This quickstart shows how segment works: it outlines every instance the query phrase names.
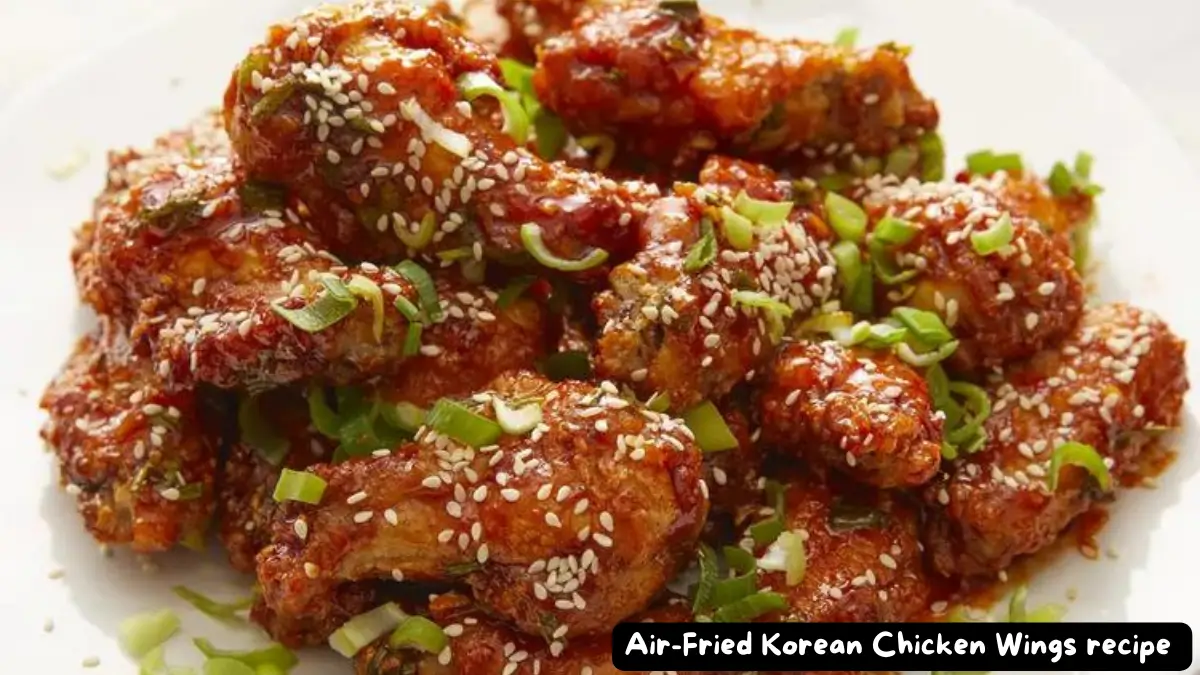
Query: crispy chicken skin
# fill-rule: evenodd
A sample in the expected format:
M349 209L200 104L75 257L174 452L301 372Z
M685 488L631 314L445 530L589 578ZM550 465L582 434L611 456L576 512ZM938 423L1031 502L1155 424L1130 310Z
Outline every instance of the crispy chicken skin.
M928 513L923 536L934 567L944 575L988 575L1005 568L1014 557L1036 551L1051 542L1070 522L1096 500L1108 498L1083 468L1069 465L1062 468L1056 493L1048 492L1049 464L1055 447L1070 440L1093 446L1110 464L1114 477L1127 471L1153 434L1138 433L1156 427L1172 427L1180 424L1182 398L1187 389L1183 343L1152 313L1121 304L1110 304L1088 311L1079 326L1065 341L1006 371L1002 382L989 386L994 409L985 426L990 440L980 452L957 459L925 489Z
M922 558L918 510L900 493L872 490L802 470L789 471L784 481L784 529L805 538L807 569L799 584L788 587L785 572L758 569L758 589L769 588L786 597L788 609L763 615L758 621L819 622L891 622L908 620L927 608L931 589ZM769 555L766 547L755 547L757 556ZM752 538L742 542L742 548L754 547Z
M662 167L695 171L712 150L781 165L790 157L814 157L831 147L864 155L883 155L903 141L912 141L938 125L938 109L914 85L905 62L906 50L892 45L861 51L811 41L768 38L754 31L732 28L719 19L692 9L664 7L654 0L631 0L592 4L582 10L570 30L541 42L534 82L541 102L562 117L576 134L608 134L619 144L618 159L624 156Z
M844 472L859 481L880 487L915 487L927 482L936 472L941 462L942 416L934 408L924 378L889 352L844 347L834 340L804 341L785 345L777 353L760 392L759 408L765 442L788 454L804 453L808 458Z
M479 602L531 634L551 619L574 634L601 633L645 606L688 559L709 510L699 454L682 422L641 409L614 395L617 389L578 383L552 384L531 375L501 377L487 395L510 401L542 399L543 424L530 437L503 436L495 446L476 451L427 429L388 456L311 469L329 483L321 506L290 503L276 523L272 545L260 554L258 568L265 606L276 614L311 616L325 612L328 596L346 581L400 577L418 580L447 580L461 575ZM491 414L487 396L473 396L480 413ZM295 532L299 521L306 537Z
M512 675L577 675L582 672L590 672L594 675L616 675L621 672L612 665L611 638L606 634L571 639L567 633L556 635L554 626L546 626L544 633L536 636L525 634L508 627L481 611L468 597L453 592L433 598L428 609L430 618L443 627L450 641L441 654L428 654L412 650L391 649L383 639L362 650L355 658L356 675L399 675L412 672L416 675L467 675L508 672ZM691 620L691 612L686 602L673 598L627 620L633 622L683 622ZM680 671L679 675L700 675L691 671Z
M547 248L563 258L576 259L599 247L618 260L632 255L637 222L658 188L635 181L622 183L539 159L518 146L498 124L494 99L483 96L468 104L456 84L463 75L480 74L499 80L496 57L463 36L460 26L437 11L388 0L364 0L345 6L326 5L270 29L265 42L255 47L236 72L226 94L226 122L237 153L254 177L288 184L311 207L322 213L318 227L335 254L388 262L408 250L397 231L410 240L428 215L438 228L422 254L460 248L508 259L525 254L519 231L524 223L538 224Z
M179 543L201 543L214 505L214 478L217 468L217 438L201 420L200 402L193 389L167 391L148 359L135 353L121 326L105 319L94 333L81 339L64 367L44 393L40 406L50 414L41 435L59 459L62 483L76 499L87 528L98 541L108 544L128 544L135 552L148 553L164 551Z
M741 381L748 380L771 356L773 337L766 310L735 301L735 292L763 295L787 306L797 314L806 314L832 295L835 271L828 249L828 227L810 212L798 208L781 227L757 229L747 251L731 246L723 227L713 227L717 252L711 263L698 270L685 267L693 246L700 241L704 222L719 222L721 197L715 192L680 186L676 197L660 200L649 212L642 235L644 248L633 260L614 269L609 279L611 288L597 295L592 305L601 328L597 343L596 366L599 374L628 384L643 397L659 391L668 395L673 409L684 410L708 398L720 398Z
M577 17L586 6L611 0L496 0L496 11L508 24L509 34L503 51L530 62L534 61L536 46L548 39L559 35L569 30Z
M894 287L877 285L877 299L882 305L901 304L941 314L960 343L949 364L960 372L976 372L1031 355L1065 337L1078 321L1083 309L1083 285L1065 244L1045 234L1030 216L1016 211L1007 211L986 183L997 178L978 178L969 183L923 183L878 177L867 181L862 199L873 229L884 216L891 215L908 221L918 228L916 235L907 243L890 250L893 261L900 269L918 268L911 295L896 303ZM1006 213L1010 217L1013 234L1010 246L989 255L977 254L970 235L993 227Z

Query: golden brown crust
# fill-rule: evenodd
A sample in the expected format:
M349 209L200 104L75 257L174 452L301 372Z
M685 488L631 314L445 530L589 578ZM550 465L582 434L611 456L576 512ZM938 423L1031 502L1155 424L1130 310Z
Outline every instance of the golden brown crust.
M890 45L864 52L816 42L768 38L751 30L731 28L715 17L694 11L664 8L652 0L630 0L616 3L599 3L583 9L571 29L540 44L535 82L541 102L561 116L576 134L608 134L619 143L619 161L646 161L663 169L695 171L708 153L716 151L775 164L786 164L789 156L801 159L825 153L830 146L840 153L882 156L901 142L914 140L938 124L937 107L916 89L905 62L906 51Z
M1184 360L1184 344L1153 313L1114 303L1088 311L1079 327L1062 343L1007 371L1002 381L988 387L994 410L984 426L990 440L980 452L955 460L925 490L928 513L924 536L934 567L946 575L988 575L1005 568L1014 557L1041 549L1102 494L1081 467L1063 467L1057 492L1049 493L1046 480L1053 449L1066 440L1089 444L1110 462L1114 477L1129 469L1151 435L1138 431L1179 425L1183 395L1188 387Z
M1003 179L999 174L991 179L977 178L969 184L902 182L880 177L867 180L863 202L873 225L889 214L917 225L917 233L908 243L892 249L892 262L902 269L918 269L911 295L895 300L895 288L877 284L877 300L886 307L901 304L941 314L960 343L949 363L959 372L977 372L1028 356L1064 337L1077 323L1083 307L1083 285L1067 249L1062 242L1043 233L1037 223L1025 214L1006 210L986 183ZM1014 229L1010 247L997 253L983 256L975 251L970 235L992 227L1007 213Z
M776 355L760 392L759 408L765 440L785 453L803 453L809 458L846 473L858 481L881 487L916 487L928 481L936 472L941 462L942 417L934 408L924 379L890 352L844 347L832 340L786 344Z
M319 508L291 503L277 521L272 545L259 556L258 572L266 605L281 616L312 616L322 612L329 595L344 581L385 578L447 580L463 575L478 601L533 634L549 619L579 635L605 630L643 607L678 570L698 536L709 508L698 454L681 422L637 408L604 388L578 383L553 385L530 375L501 378L490 394L510 400L543 398L543 426L530 437L503 436L495 450L475 451L428 430L387 456L312 468L330 484ZM296 534L296 521L305 521L305 538Z
M168 390L148 359L134 352L121 325L104 320L95 333L81 339L62 370L43 395L40 406L50 414L41 435L60 460L62 484L74 495L88 530L100 543L129 545L133 550L145 553L164 551L179 543L201 545L213 510L218 441L216 430L201 420L201 401L193 389Z

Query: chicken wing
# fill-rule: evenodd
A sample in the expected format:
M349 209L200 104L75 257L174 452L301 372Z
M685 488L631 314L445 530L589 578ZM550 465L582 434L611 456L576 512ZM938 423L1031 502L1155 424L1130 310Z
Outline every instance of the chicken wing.
M990 575L1004 568L1017 556L1033 552L1052 542L1071 520L1097 500L1111 497L1080 466L1063 465L1055 492L1048 489L1050 462L1057 447L1069 441L1091 445L1105 460L1113 477L1127 471L1152 435L1141 431L1179 425L1183 395L1188 387L1184 365L1184 344L1153 313L1114 303L1088 311L1077 329L1060 345L1043 351L1027 363L1015 365L988 392L995 402L985 427L989 440L981 451L955 460L924 490L928 507L923 537L935 568L944 575Z
M126 544L142 554L164 551L179 543L201 545L215 501L214 478L217 468L218 441L210 426L202 422L201 400L193 389L167 390L148 359L134 352L121 325L102 319L99 330L81 340L60 373L43 394L40 406L50 414L41 435L60 460L62 482L75 498L87 528L98 541L109 544Z
M805 454L810 458L846 473L857 480L879 487L913 487L927 482L936 472L941 462L942 416L935 410L924 379L890 352L844 347L834 340L817 342L803 341L784 346L777 354L761 390L759 406L765 441L780 451Z
M884 156L901 143L914 141L938 125L937 107L914 86L905 60L908 50L891 44L864 51L810 41L768 38L754 31L734 28L686 3L665 3L654 0L629 0L611 3L535 3L538 10L580 10L571 28L540 43L534 82L540 101L560 116L577 135L606 134L618 144L617 159L685 173L696 171L706 155L715 151L779 165L837 155ZM509 18L523 19L514 2Z
M487 50L464 37L459 25L437 11L388 0L365 0L342 7L328 5L271 28L265 42L255 47L234 76L226 94L226 122L237 153L255 178L285 183L321 213L320 230L337 255L392 261L405 253L480 256L485 254L511 261L526 254L520 231L527 222L537 226L547 250L564 259L577 259L602 248L616 261L632 255L636 225L658 188L635 181L623 183L541 160L522 149L496 122L496 101L485 96L469 101L459 89L463 77L500 78L496 60Z
M888 249L889 261L900 270L917 270L908 294L880 284L876 299L883 305L903 304L940 314L960 342L949 363L961 372L975 372L1028 356L1064 337L1076 324L1083 310L1083 285L1067 249L1062 242L1045 234L1034 220L1024 213L1008 211L979 177L969 184L947 183L923 183L878 177L868 180L862 198L873 228L886 216L898 217L915 227L915 234L908 242ZM1009 242L993 251L977 244L974 237L990 230L1009 233Z
M593 304L601 329L597 341L597 373L628 384L643 397L656 392L666 393L674 409L683 410L706 399L722 397L738 383L752 379L757 369L767 362L780 332L776 311L755 306L764 302L783 308L788 313L807 314L833 294L835 270L828 248L829 230L812 212L798 208L780 225L747 230L745 243L732 241L726 227L712 226L726 218L721 207L730 208L717 191L680 185L676 197L663 199L653 206L643 228L644 248L633 260L614 269L609 279L611 288L597 295ZM699 246L713 249L705 262L696 250Z
M492 400L541 402L542 420L530 436L504 435L496 444L474 449L427 428L419 433L416 442L397 448L388 456L311 469L329 483L321 506L289 505L276 524L273 544L259 556L258 572L266 608L276 614L310 616L324 612L328 596L346 581L386 578L444 580L459 577L473 589L476 600L531 634L549 620L577 635L604 631L644 607L676 573L698 536L709 508L699 455L683 423L638 407L616 396L613 385L552 384L528 374L500 378L492 390L471 398L485 415Z

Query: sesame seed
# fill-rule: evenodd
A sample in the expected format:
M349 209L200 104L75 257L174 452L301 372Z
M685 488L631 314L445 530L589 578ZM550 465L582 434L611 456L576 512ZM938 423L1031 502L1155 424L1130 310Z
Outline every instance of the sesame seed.
M562 526L561 520L559 518L555 513L551 512L547 512L544 517L545 522L552 527L558 528Z
M83 668L97 668L100 664L100 658L93 656L83 659L81 664Z
M455 518L460 518L462 515L462 510L461 505L457 502L448 502L445 507L446 512L451 516Z
M297 519L293 524L293 528L296 535L302 540L306 540L308 533L308 526L305 520L301 519Z
M895 560L892 556L887 553L883 553L879 555L879 561L883 566L893 570L897 569L897 564Z
M353 519L355 523L361 524L367 522L373 518L373 511L361 511L354 514Z
M610 533L614 531L614 527L615 525L613 517L608 511L603 511L599 516L599 522L604 529Z
M316 579L320 572L320 568L316 564L309 562L305 562L303 566L304 571L307 577Z
M367 494L363 491L359 491L347 498L346 503L349 505L354 505L359 503L363 501L367 498Z
M518 490L511 488L506 488L501 491L501 495L506 501L510 502L514 502L518 501L520 494Z

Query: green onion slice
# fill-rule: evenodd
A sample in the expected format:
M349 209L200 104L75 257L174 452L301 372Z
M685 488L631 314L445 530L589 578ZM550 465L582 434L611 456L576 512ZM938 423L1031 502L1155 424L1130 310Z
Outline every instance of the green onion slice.
M515 303L530 287L538 279L530 275L524 275L516 278L509 282L499 293L496 303L497 308L502 309L506 309Z
M138 675L195 675L195 671L192 667L178 666L168 666L165 661L163 647L159 646L150 650L138 663Z
M1063 466L1068 464L1078 466L1087 470L1097 482L1101 489L1107 491L1111 489L1112 483L1112 476L1103 458L1093 446L1073 441L1062 444L1055 449L1050 462L1048 483L1051 492L1056 492L1059 481L1059 474Z
M848 299L863 272L863 263L860 248L851 241L841 241L834 245L830 249L843 280L843 301L848 303Z
M541 361L541 372L553 381L576 380L586 380L591 377L592 372L589 353L582 350L569 350L551 354Z
M411 403L405 402L400 402L394 404L382 403L379 408L379 412L386 423L398 429L414 434L425 422L427 411Z
M298 309L285 308L281 305L288 298L281 298L271 303L272 310L294 326L306 332L313 333L323 331L344 319L355 309L357 303L353 296L348 294L344 297L335 292L335 285L327 280L333 277L323 277L322 280L328 291L313 301Z
M781 519L776 515L752 524L749 528L749 533L757 545L761 546L773 543L784 532L784 525Z
M848 27L839 31L835 37L833 44L840 47L849 48L854 48L857 42L859 35L859 29L855 27Z
M740 304L750 307L763 309L785 318L792 317L793 309L787 304L776 299L761 291L744 291L740 290L731 292L731 299L733 304Z
M377 343L382 340L384 324L384 305L382 292L378 285L369 278L359 275L352 275L349 281L346 285L350 292L371 304L373 315L373 334Z
M351 658L363 648L386 633L395 629L408 617L395 603L390 602L350 619L329 637L329 646L346 658Z
M926 182L934 182L942 180L944 176L945 152L941 136L934 131L921 137L918 141L918 148L920 153L922 169L921 179Z
M421 345L421 338L423 331L423 324L414 322L408 325L405 339L401 354L406 357L415 355L419 352Z
M1061 197L1069 195L1073 190L1075 186L1075 177L1063 162L1056 162L1047 178L1047 183L1053 195L1057 197Z
M831 333L835 330L842 329L850 329L854 324L853 315L849 312L841 311L817 314L802 322L798 327L798 331L803 334L812 333Z
M991 227L984 231L972 232L970 236L971 245L975 252L984 256L996 253L1010 245L1014 235L1013 223L1009 214L1005 213L997 219Z
M964 420L960 426L946 433L946 441L955 445L959 445L975 437L981 430L983 424L991 413L991 403L985 390L978 386L967 382L950 382L949 387L950 392L963 397L966 410L975 412L972 416Z
M176 586L171 589L175 594L209 617L222 620L226 620L238 618L237 612L249 609L255 600L253 596L229 602L221 602L210 598L185 586Z
M770 612L784 609L787 605L782 595L772 592L757 592L718 609L714 612L713 620L717 622L742 622L749 621Z
M911 145L900 145L887 155L883 170L884 174L902 177L908 177L921 160L920 149Z
M319 476L305 471L296 471L288 469L283 469L273 492L273 497L276 502L295 501L314 505L320 503L327 485L326 481Z
M497 422L476 413L459 403L450 399L443 398L436 402L426 419L426 425L438 432L470 446L476 448L492 445L502 436L503 429Z
M576 139L576 143L582 148L589 151L599 149L593 164L594 168L599 171L604 171L611 165L616 153L617 148L615 140L610 136L601 134L585 136Z
M414 250L420 250L428 245L436 231L436 217L433 211L429 211L423 217L416 232L411 232L407 227L399 226L394 230L398 237L405 246Z
M807 557L803 538L799 534L792 532L783 532L775 542L784 550L785 560L785 581L789 587L797 585L803 580L807 567Z
M693 595L693 613L699 613L712 607L712 601L718 572L715 554L707 544L701 543L698 550L699 580Z
M318 385L314 384L309 387L307 394L307 400L310 417L315 428L328 438L337 439L340 431L341 423L338 415L328 404L325 393L325 389Z
M541 227L535 223L530 222L522 225L520 231L520 237L527 251L541 264L552 269L567 272L576 272L588 270L603 264L608 259L608 252L602 249L594 248L585 257L575 260L570 260L558 257L547 248L543 240Z
M764 227L779 227L786 222L793 208L794 204L788 201L776 202L755 199L748 196L744 190L739 192L734 201L733 206L734 211L757 224Z
M252 650L227 650L218 648L205 638L198 638L193 641L198 650L210 659L226 659L242 663L258 675L263 675L263 670L272 668L278 671L285 673L297 664L298 660L294 653L282 645L275 643L263 648Z
M900 343L907 337L908 333L907 329L887 323L878 323L870 325L866 336L862 342L868 347L878 349L889 347Z
M720 213L725 237L731 246L739 250L748 250L753 246L754 236L754 230L752 220L738 213L728 206L723 206Z
M257 675L254 669L237 660L226 658L213 658L205 661L202 669L203 675Z
M409 648L415 648L430 654L437 654L447 647L448 641L443 629L437 624L426 617L413 615L406 617L393 632L389 639L389 646L400 649Z
M847 347L853 346L864 342L870 337L871 325L868 321L860 321L847 328L836 328L830 331L831 337L840 344Z
M420 307L430 322L436 322L442 319L443 313L441 305L433 279L426 270L417 263L410 260L405 260L398 264L392 269L407 279L417 291Z
M923 353L916 353L908 343L904 342L895 345L895 352L897 356L910 365L921 368L934 365L944 360L953 354L959 344L959 340L953 340L939 346L935 350Z
M867 225L867 216L864 210L855 202L834 192L830 192L826 195L824 203L830 225L841 239L858 243L862 242L865 236Z
M730 569L740 574L745 574L753 571L757 567L757 562L753 554L737 546L725 546L723 549L725 559Z
M290 443L270 423L261 412L259 395L245 395L239 403L238 418L241 439L256 451L256 453L273 466L279 466L290 450Z
M885 216L876 224L872 234L872 240L890 246L901 246L908 243L921 229L910 221L892 216Z
M892 286L904 283L914 278L920 274L920 269L916 268L902 269L898 268L886 249L886 247L872 240L870 247L871 258L876 278L886 285Z
M706 267L716 258L717 252L716 240L711 223L706 219L701 222L701 237L690 249L683 264L684 272L696 272Z
M698 445L703 452L716 452L728 450L738 447L738 441L725 422L720 412L711 401L706 401L683 413L683 419L685 423L692 432Z
M497 421L504 432L513 435L524 435L532 431L543 419L541 402L532 402L517 408L510 407L506 402L497 397L493 397L492 402Z
M668 392L656 392L646 401L645 406L650 411L661 413L665 412L671 408L671 398Z
M417 305L403 295L399 295L394 300L393 305L409 322L420 322L424 320L424 317Z
M147 655L150 651L166 642L180 629L180 619L173 611L165 609L132 616L122 621L119 627L120 642L123 650L132 658L139 659Z
M892 312L892 316L902 324L924 345L931 347L937 347L953 340L953 336L937 314L909 307L895 307Z
M520 145L527 143L529 135L529 118L518 93L505 90L488 75L482 72L473 72L462 75L458 82L458 87L466 100L472 101L481 96L492 96L500 103L504 116L504 132L509 134L516 143Z
M713 585L712 606L719 608L728 605L754 593L757 589L757 579L755 573L747 573L741 575L719 580Z
M1023 170L1023 163L1020 155L1015 153L997 154L990 150L981 150L967 156L966 161L968 171L973 174L988 175L1002 170L1008 172L1019 172Z

